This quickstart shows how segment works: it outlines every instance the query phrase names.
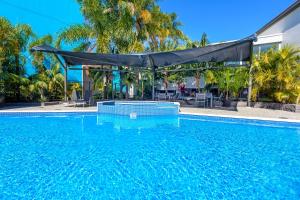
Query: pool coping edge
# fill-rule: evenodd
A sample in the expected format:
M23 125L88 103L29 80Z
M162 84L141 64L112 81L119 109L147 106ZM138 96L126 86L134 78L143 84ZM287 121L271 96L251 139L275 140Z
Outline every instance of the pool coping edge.
M179 114L187 115L200 116L217 117L229 118L238 119L244 119L255 120L268 121L283 122L287 122L300 123L300 120L292 119L281 119L277 118L259 117L255 117L243 116L227 115L213 114L199 113L181 112Z
M300 120L292 119L281 119L277 118L259 117L240 116L230 115L215 114L199 113L183 112L179 112L179 114L186 115L199 116L218 117L230 118L237 119L242 119L259 120L266 121L285 122L289 122L300 123ZM97 110L19 110L21 111L13 110L0 110L0 116L2 112L3 113L48 113L97 113Z

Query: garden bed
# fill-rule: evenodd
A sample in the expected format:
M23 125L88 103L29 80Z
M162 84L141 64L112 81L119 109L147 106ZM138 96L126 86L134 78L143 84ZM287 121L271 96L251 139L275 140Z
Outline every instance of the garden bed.
M285 111L294 112L300 113L300 105L292 104L275 103L273 102L252 102L251 105L251 107L257 108L261 108L277 110L281 110ZM246 107L247 105L247 103L245 102L238 102L237 107Z

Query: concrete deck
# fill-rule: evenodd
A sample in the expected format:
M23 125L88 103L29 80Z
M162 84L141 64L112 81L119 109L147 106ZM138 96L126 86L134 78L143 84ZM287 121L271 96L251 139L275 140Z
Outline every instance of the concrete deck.
M278 110L274 110L257 108L239 107L237 111L230 111L218 109L191 108L189 107L180 107L180 111L185 114L192 114L209 115L226 116L230 117L253 118L270 119L286 121L300 121L300 114L296 113ZM28 107L1 107L0 112L75 112L95 112L97 107L73 107L67 106L60 104L62 105L51 105L43 107L38 106Z
M40 106L32 106L20 107L14 106L4 107L0 108L0 112L78 112L76 111L83 112L94 112L97 110L95 106L93 107L88 107L76 106L78 107L70 106L66 106L59 104L61 105L50 105L42 107Z
M280 121L291 121L300 122L300 114L298 113L284 111L278 110L274 110L258 108L241 107L236 111L219 110L215 109L190 108L181 108L182 113L191 114L210 115L215 116L219 116L236 117L245 118L266 119Z

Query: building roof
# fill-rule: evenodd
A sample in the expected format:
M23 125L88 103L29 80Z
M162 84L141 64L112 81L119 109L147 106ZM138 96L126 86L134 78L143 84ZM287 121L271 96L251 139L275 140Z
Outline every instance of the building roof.
M257 35L260 34L273 25L288 15L299 7L300 7L300 0L296 0L296 2L291 5L285 10L276 17L273 19L268 23L256 32Z

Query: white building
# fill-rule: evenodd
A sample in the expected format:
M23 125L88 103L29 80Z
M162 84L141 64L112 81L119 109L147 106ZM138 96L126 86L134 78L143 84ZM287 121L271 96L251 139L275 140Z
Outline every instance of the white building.
M289 44L295 46L300 47L300 0L298 0L290 6L280 14L256 32L257 36L257 40L254 44L254 52L258 53L263 52L273 47L280 49L284 45Z

